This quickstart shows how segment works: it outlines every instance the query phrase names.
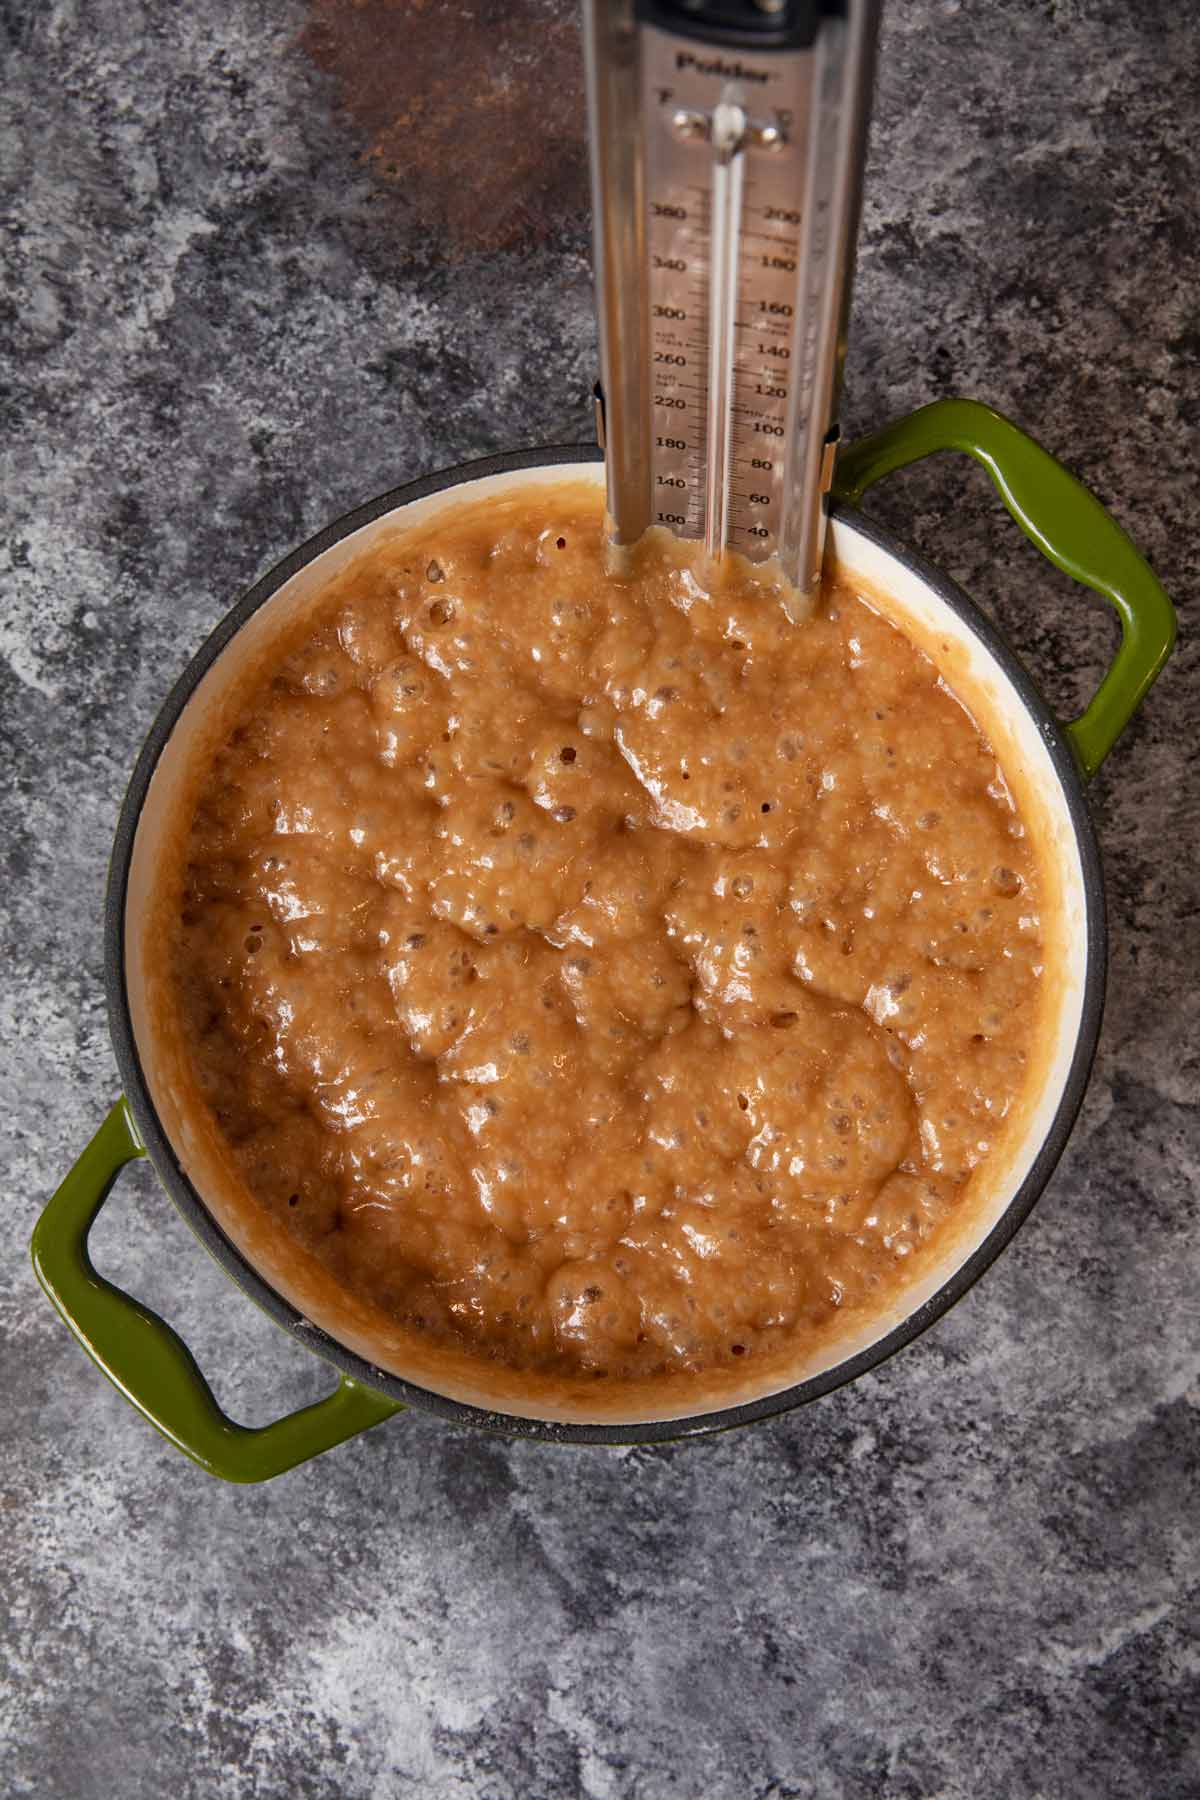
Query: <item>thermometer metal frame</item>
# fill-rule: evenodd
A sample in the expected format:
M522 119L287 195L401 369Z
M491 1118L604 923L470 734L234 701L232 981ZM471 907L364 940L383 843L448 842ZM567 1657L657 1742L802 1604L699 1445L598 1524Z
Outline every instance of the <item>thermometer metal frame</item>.
M612 540L631 545L653 524L702 542L713 560L734 549L758 564L775 558L787 583L806 594L819 580L861 186L880 0L810 5L811 30L769 47L733 48L705 40L696 19L664 21L668 10L627 0L585 0L584 13L605 447Z

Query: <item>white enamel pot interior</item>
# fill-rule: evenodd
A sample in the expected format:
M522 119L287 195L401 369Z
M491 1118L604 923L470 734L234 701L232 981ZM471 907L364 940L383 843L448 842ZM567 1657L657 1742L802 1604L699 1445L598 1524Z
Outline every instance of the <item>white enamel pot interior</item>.
M809 1401L864 1372L907 1343L958 1299L1004 1247L1044 1186L1065 1144L1084 1092L1098 1034L1104 982L1103 894L1097 853L1078 771L1065 736L1014 655L961 592L882 529L844 507L833 514L830 549L839 567L929 650L990 736L1027 819L1035 820L1052 901L1047 957L1050 1003L1035 1096L963 1225L934 1262L874 1317L856 1322L763 1387L751 1377L717 1403L664 1412L622 1412L619 1404L533 1404L506 1373L481 1363L478 1373L450 1377L383 1342L365 1319L331 1303L325 1290L297 1276L277 1231L231 1207L173 1073L171 1049L147 990L148 895L189 764L228 682L269 644L285 618L310 603L333 575L384 535L412 526L450 505L553 480L604 482L603 466L590 451L573 449L509 455L462 467L397 490L329 527L259 582L212 634L170 694L136 766L117 832L107 900L107 977L111 1027L129 1105L161 1179L189 1222L232 1278L285 1328L348 1375L411 1405L488 1428L567 1441L624 1442L680 1437L748 1422Z

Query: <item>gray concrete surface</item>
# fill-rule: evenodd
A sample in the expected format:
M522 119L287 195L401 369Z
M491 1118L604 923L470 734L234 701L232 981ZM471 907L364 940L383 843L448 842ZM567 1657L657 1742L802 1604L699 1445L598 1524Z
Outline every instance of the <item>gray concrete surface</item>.
M26 1245L38 1210L117 1090L102 1001L101 907L107 852L127 770L173 675L244 585L324 521L401 479L490 449L587 437L595 353L573 16L568 6L312 0L0 3L3 86L3 529L0 538L0 1075L2 1079L0 1791L63 1800L207 1799L638 1800L991 1800L1113 1796L1181 1800L1200 1793L1198 1469L1197 684L1190 638L1093 789L1113 911L1110 1001L1095 1077L1067 1157L1017 1242L962 1305L901 1358L804 1413L701 1445L615 1452L508 1445L407 1416L259 1491L219 1487L167 1449L85 1362L32 1283ZM890 0L884 42L845 410L857 431L943 393L977 394L1031 426L1107 499L1188 613L1198 580L1200 43L1189 9L1157 0ZM1104 613L1021 544L982 475L944 459L881 490L876 508L992 609L1064 711L1087 697L1114 642ZM122 1182L95 1237L98 1263L180 1325L231 1410L257 1422L322 1391L328 1376L231 1289L143 1170Z

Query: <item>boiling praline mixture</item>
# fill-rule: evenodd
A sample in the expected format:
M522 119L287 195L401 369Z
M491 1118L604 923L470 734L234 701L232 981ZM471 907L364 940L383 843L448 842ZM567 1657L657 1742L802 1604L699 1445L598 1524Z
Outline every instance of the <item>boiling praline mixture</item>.
M828 583L810 622L790 624L775 592L742 564L706 584L688 548L652 533L619 578L605 572L600 499L594 489L561 485L452 511L358 560L333 582L301 639L261 663L228 741L208 767L184 857L173 968L195 1075L252 1196L346 1285L412 1331L520 1369L632 1379L713 1367L817 1340L851 1310L880 1307L959 1211L1025 1083L1039 1017L1042 946L1035 856L993 751L929 659L849 586Z

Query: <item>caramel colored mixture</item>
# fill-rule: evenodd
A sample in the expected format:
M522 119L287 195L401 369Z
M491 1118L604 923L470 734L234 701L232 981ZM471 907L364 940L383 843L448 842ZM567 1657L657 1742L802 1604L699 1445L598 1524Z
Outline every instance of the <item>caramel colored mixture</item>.
M561 483L518 499L459 508L349 567L242 699L236 727L206 771L181 873L174 975L198 1082L253 1197L345 1284L412 1331L518 1369L636 1379L717 1367L815 1340L850 1309L879 1308L948 1227L1020 1099L1040 1015L1039 872L995 754L929 659L851 587L829 586L811 623L790 626L773 591L742 566L710 590L683 545L652 533L620 580L604 574L600 496Z

